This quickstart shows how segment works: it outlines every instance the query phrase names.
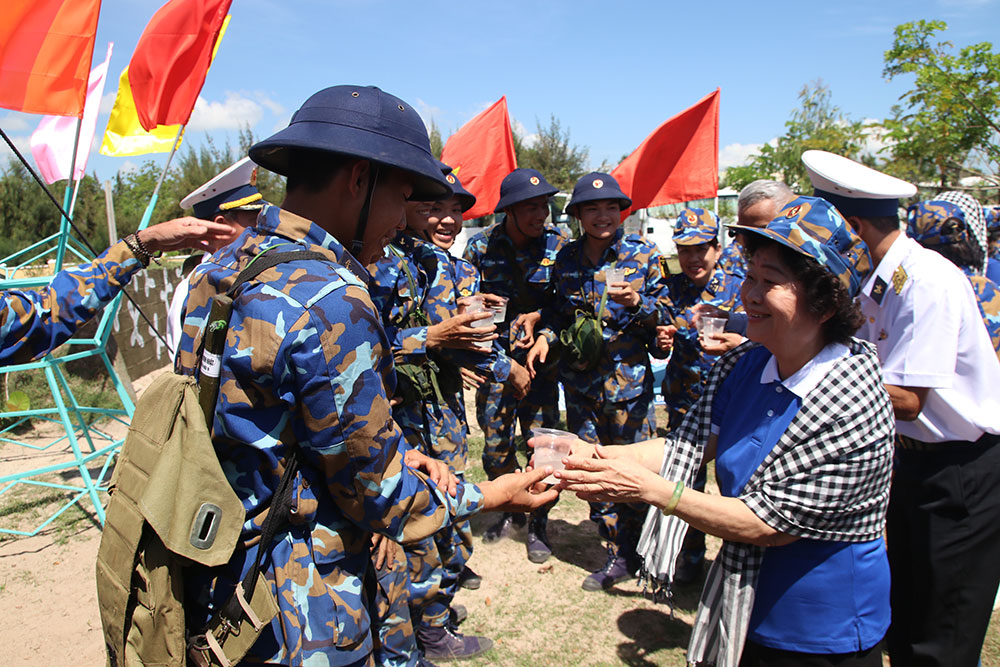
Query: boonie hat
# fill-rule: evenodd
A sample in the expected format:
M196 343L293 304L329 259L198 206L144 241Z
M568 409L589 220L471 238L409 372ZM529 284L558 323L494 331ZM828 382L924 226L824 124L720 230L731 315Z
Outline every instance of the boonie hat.
M676 245L696 245L710 242L718 238L719 227L720 223L718 216L714 212L699 208L688 208L681 211L676 220L673 232L673 240Z
M413 108L398 98L373 86L356 86L343 85L326 88L312 95L293 116L288 127L251 147L248 155L259 165L282 175L288 175L290 154L293 149L327 152L365 159L405 171L414 177L412 200L435 200L450 196L451 191L439 167L439 161L433 157L425 125Z
M476 203L476 197L463 186L461 182L452 171L449 166L445 178L453 192L452 196L457 197L460 203L463 214L470 209Z
M494 212L500 212L511 205L540 196L548 197L557 193L558 189L548 183L543 175L535 169L519 168L513 171L502 180L500 188L500 197Z
M618 200L621 212L631 207L631 199L623 193L618 183L611 175L600 172L593 172L579 178L574 187L571 199L565 208L566 212L575 215L574 208L580 204L591 201L604 200Z
M212 220L215 216L228 211L239 210L248 211L261 209L264 205L262 196L256 187L256 167L249 157L245 157L222 172L186 196L180 203L182 209L193 208L193 216L205 220Z
M763 236L812 258L838 278L847 289L851 297L856 296L873 267L868 249L857 234L853 231L839 211L828 201L815 197L798 197L791 202L764 228L736 225L727 226L742 231Z
M993 207L983 207L983 213L985 222L988 232L996 232L1000 231L1000 206Z
M912 205L907 212L907 235L926 247L933 247L968 241L968 234L964 212L956 203L940 200L929 200Z
M883 217L898 215L899 198L915 197L917 189L914 185L844 157L823 150L808 150L803 153L801 158L814 189L814 196L823 198L834 205L844 216Z

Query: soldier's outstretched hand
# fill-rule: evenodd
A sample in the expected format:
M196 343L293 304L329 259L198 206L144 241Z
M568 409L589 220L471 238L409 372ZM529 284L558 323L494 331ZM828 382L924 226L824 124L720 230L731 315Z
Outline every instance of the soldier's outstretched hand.
M456 315L428 327L426 345L429 349L440 348L446 348L476 350L485 354L491 351L492 345L482 346L478 344L489 343L498 338L495 325L490 321L484 326L474 327L471 323L483 320L490 320L493 316L492 312L485 310Z
M137 232L138 236L151 253L173 250L184 248L192 248L206 250L211 249L208 240L217 239L225 239L233 235L233 230L232 226L199 219L190 216L186 216L155 224Z
M479 483L478 485L484 496L484 509L488 511L521 512L529 512L555 501L558 497L558 491L553 487L538 493L536 486L552 472L552 467L546 466L545 468L523 472L517 471L500 476L493 480Z

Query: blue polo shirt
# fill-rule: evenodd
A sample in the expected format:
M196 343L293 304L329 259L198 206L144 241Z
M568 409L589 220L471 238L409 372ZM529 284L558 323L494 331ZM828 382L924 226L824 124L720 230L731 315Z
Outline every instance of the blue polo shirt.
M801 539L784 546L766 548L762 564L749 626L749 639L766 647L810 653L846 653L869 649L884 637L890 622L889 597L890 576L884 542L882 538L866 543L835 542ZM802 399L820 382L837 362L850 353L845 346L832 343L796 373L783 381L778 378L776 359L763 347L752 349L741 358L719 388L713 403L713 432L718 435L716 470L721 495L737 498L752 475L770 453L802 405Z

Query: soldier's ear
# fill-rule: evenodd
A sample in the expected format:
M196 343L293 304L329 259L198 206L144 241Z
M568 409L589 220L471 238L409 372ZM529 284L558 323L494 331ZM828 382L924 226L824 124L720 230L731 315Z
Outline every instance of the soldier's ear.
M352 197L363 197L367 194L368 181L372 174L371 162L367 160L355 160L350 165L350 176L348 182L348 186Z

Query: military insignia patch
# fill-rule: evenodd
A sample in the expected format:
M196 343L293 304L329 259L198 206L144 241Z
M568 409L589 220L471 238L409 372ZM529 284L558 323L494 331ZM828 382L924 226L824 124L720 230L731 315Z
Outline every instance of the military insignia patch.
M686 219L688 223L693 224L697 221L697 216L692 213L688 213L690 214L687 214Z
M870 293L871 298L880 306L887 288L887 284L881 277L877 277L874 283Z
M888 333L884 329L880 331L880 333L878 339L880 341L887 339L888 335Z
M789 219L797 217L799 214L802 206L796 206L786 211L785 217Z
M455 184L456 180L455 176L454 175L449 173L446 177L447 182L450 184Z
M602 179L594 179L592 183L592 184L595 189L599 189L603 187L604 184Z
M659 266L661 277L665 279L671 275L667 257L661 256L659 259Z
M900 294L908 278L908 275L902 266L898 266L894 272L891 279L892 279L893 288L897 295Z
M712 279L707 286L706 289L710 294L715 295L718 291L720 287L720 281L717 276L712 278Z
M251 172L249 183L250 186L256 186L258 175L258 171L255 167Z
M547 257L546 257L541 260L540 265L543 266L550 266L554 264L554 259Z
M627 267L623 269L623 274L626 276L631 275L637 272L638 269L635 267Z
M539 185L540 181L538 177L535 176L531 176L529 180L530 184L535 186Z

